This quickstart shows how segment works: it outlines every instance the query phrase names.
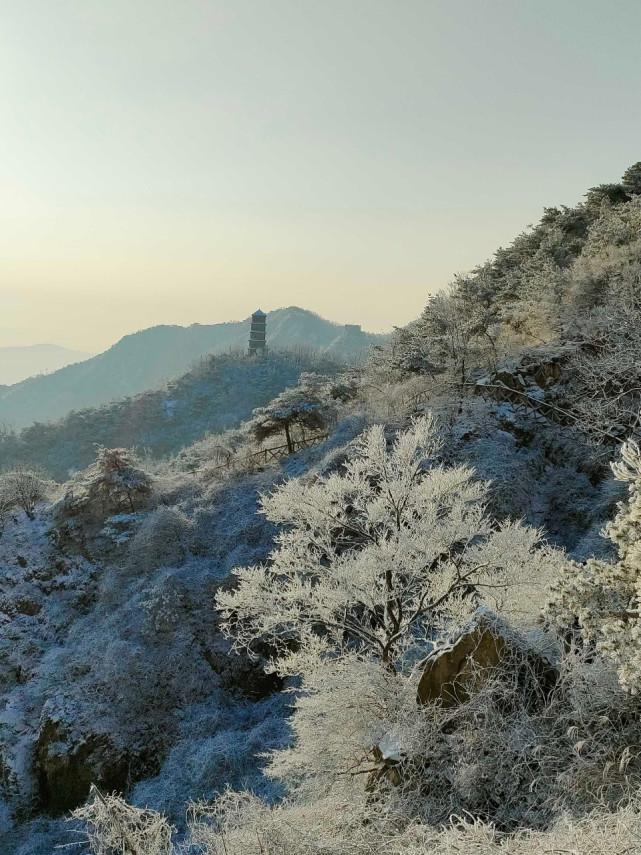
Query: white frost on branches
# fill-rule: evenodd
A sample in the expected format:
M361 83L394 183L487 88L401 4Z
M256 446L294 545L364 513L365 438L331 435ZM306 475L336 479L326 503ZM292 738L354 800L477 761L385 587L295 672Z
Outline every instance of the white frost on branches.
M611 465L617 480L630 483L628 503L619 503L616 518L602 531L618 548L619 561L590 559L583 565L572 562L565 566L559 580L552 588L552 597L548 609L550 615L559 628L569 630L576 621L585 640L596 645L598 651L617 664L619 679L623 687L634 693L641 690L641 450L637 442L629 441L622 446L621 460Z
M484 512L488 485L475 479L473 470L464 466L445 467L434 463L440 445L435 421L429 416L418 419L389 445L382 426L372 427L360 437L343 471L312 481L292 479L262 501L262 512L273 522L285 525L267 565L237 568L238 588L218 594L224 627L239 647L250 648L257 639L268 643L276 653L274 667L282 674L302 674L318 660L356 653L384 662L392 671L399 670L410 652L426 651L426 643L464 621L482 601L494 604L506 588L548 571L557 553L540 543L540 532L512 520L496 526Z
M135 808L116 795L104 795L93 785L91 791L91 798L86 805L74 811L72 817L84 822L88 841L93 855L170 855L174 851L172 847L172 829L163 815L152 810Z

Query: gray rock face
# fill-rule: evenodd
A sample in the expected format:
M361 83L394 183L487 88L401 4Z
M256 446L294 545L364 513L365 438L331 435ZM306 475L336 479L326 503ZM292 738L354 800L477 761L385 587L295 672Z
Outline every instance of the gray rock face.
M39 795L43 808L50 814L59 815L78 806L86 800L92 783L96 783L108 792L124 792L129 776L130 758L116 748L105 733L89 733L81 740L71 739L62 723L52 718L43 720L36 748L36 764L38 771Z
M558 671L541 655L527 646L526 642L505 624L487 611L481 609L468 628L451 644L434 652L428 659L418 687L417 694L419 703L439 702L444 708L451 708L466 702L501 665L514 665L521 682L535 680L541 693L546 694L554 688L559 676Z

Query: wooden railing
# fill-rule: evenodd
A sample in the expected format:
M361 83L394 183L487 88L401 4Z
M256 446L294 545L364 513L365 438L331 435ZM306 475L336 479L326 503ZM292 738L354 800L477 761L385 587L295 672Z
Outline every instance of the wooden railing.
M329 433L325 433L301 439L292 440L291 449L287 444L265 448L247 455L236 458L231 457L222 464L209 469L210 472L215 471L234 468L236 466L241 466L250 462L258 464L266 464L279 461L291 454L295 453L305 448L316 446L327 440Z
M287 444L269 448L262 449L247 456L242 459L252 459L266 463L279 460L291 454L303 449L317 445L323 442L328 438L328 433L297 440L293 440L291 451Z

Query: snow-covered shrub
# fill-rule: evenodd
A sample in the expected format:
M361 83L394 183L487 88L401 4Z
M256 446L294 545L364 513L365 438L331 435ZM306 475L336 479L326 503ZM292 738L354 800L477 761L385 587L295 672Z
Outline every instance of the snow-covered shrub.
M6 472L0 475L0 535L4 528L5 522L10 511L15 507L16 503L15 493L12 480Z
M606 526L604 533L618 548L618 562L589 559L583 564L572 562L564 567L560 576L553 586L548 612L561 631L568 632L578 624L578 630L587 644L594 644L598 652L616 663L620 681L626 689L637 693L641 688L641 449L637 443L629 441L622 446L621 461L611 464L615 477L630 484L628 501L619 503L618 512L613 521Z
M180 621L179 602L179 594L168 585L154 591L142 602L149 628L156 634L169 633L176 629Z
M132 568L147 572L162 566L175 566L181 563L184 558L187 546L186 537L193 527L190 521L178 508L162 506L147 515L134 535L130 540L128 546L129 563Z
M191 805L188 812L189 842L207 855L322 855L350 855L357 852L376 852L394 825L381 810L363 810L362 805L357 808L341 799L328 797L306 805L283 803L272 807L250 793L230 792L225 793L212 805L199 803Z
M399 822L395 814L374 803L363 809L358 809L330 793L312 802L302 804L285 802L272 807L249 793L226 792L214 805L198 803L190 805L188 812L189 833L187 848L204 855L360 855L385 852L394 855L526 855L584 855L630 855L638 851L641 834L641 806L638 799L616 812L599 807L579 819L564 815L548 829L507 834L496 824L471 817L454 816L445 826L436 827L418 822L408 824ZM118 838L114 828L97 824L91 827L91 851L96 855L116 855L105 846ZM163 840L155 849L149 847L150 838L144 836L140 842L140 855L167 855ZM160 814L155 814L156 825L164 821ZM145 815L146 822L151 825L155 821ZM121 846L117 854L128 851ZM183 851L177 845L173 852ZM127 811L122 802L119 809Z
M152 488L152 479L141 467L133 452L129 449L97 447L97 460L91 466L74 476L68 483L63 496L56 508L57 516L63 520L76 517L92 522L103 522L108 518L120 513L133 514L145 507L150 499Z
M91 793L91 800L84 806L73 811L73 818L83 821L87 835L87 841L94 855L120 855L125 852L129 855L169 855L172 851L172 829L165 817L154 811L132 807L116 795L103 794L93 785Z
M245 429L234 429L214 434L208 434L179 453L174 460L174 467L184 471L195 473L205 467L214 468L221 467L227 464L236 456L247 452L247 446L250 440L249 432Z
M285 782L294 802L307 802L330 792L362 810L373 797L407 823L419 818L431 824L446 822L452 815L465 813L492 820L505 829L544 827L563 811L581 812L599 803L615 807L629 799L641 783L641 765L635 753L640 742L636 721L641 709L637 700L627 697L601 665L573 657L560 664L558 681L552 689L544 689L528 657L514 656L490 672L479 666L475 675L477 690L462 704L445 708L437 703L416 704L416 688L421 666L409 677L393 674L379 663L356 657L325 663L305 675L304 692L297 696L291 723L294 739L290 748L274 752L266 774Z
M599 808L579 820L564 816L548 830L508 835L493 823L468 817L453 817L451 822L440 828L419 823L399 825L394 814L382 811L380 805L373 805L366 811L356 813L332 795L305 805L283 804L274 810L248 795L231 793L225 796L215 808L194 807L190 812L192 839L205 855L359 855L384 852L400 855L554 855L558 854L628 855L638 850L641 837L641 806L638 801L619 811L612 812Z
M434 392L434 380L429 377L412 375L404 379L392 378L381 367L371 364L366 367L357 402L351 407L351 411L371 425L381 423L392 425L398 420L406 417L408 413L415 411L415 405L420 401L425 401L429 395L431 409L434 409L431 396ZM434 397L439 396L437 391Z
M229 453L221 450L210 459L205 461L198 471L198 477L202 483L209 484L219 482L234 481L240 477L253 474L263 468L265 462L264 457L256 454L255 437L245 434L245 443ZM279 441L276 438L272 444L279 445Z
M277 747L283 747L289 740L287 720L288 697L274 694L256 703L243 703L226 701L224 690L211 695L205 703L195 705L181 715L179 740L173 746L158 775L140 782L130 795L131 801L138 806L153 805L173 818L183 820L188 802L193 799L214 799L227 787L247 789L271 802L282 795L282 787L262 774L266 753Z

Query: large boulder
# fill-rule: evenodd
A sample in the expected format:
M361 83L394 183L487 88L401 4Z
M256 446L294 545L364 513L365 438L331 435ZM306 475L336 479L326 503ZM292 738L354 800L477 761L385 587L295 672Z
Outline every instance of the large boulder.
M534 683L539 697L546 697L558 682L559 671L542 655L530 647L524 639L504 622L487 610L480 609L471 622L452 643L434 651L427 660L417 691L419 704L435 702L448 709L466 702L501 666L512 668L514 673L523 685ZM528 698L532 697L531 692L527 692Z

